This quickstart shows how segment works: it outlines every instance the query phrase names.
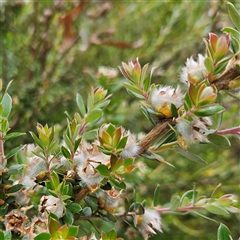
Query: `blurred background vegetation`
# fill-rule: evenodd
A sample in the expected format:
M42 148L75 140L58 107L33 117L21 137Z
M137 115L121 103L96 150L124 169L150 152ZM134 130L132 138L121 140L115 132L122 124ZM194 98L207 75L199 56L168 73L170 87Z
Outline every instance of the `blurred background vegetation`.
M198 53L204 54L204 45L202 38L207 37L209 32L220 34L222 28L226 26L232 26L227 13L226 1L174 1L139 1L135 0L121 1L81 1L73 0L63 1L59 0L49 1L12 1L1 2L1 76L5 86L12 78L14 81L9 91L13 98L14 104L12 113L11 130L25 132L34 131L37 122L51 126L58 125L59 131L63 130L66 125L65 110L72 116L77 110L75 100L76 92L86 97L91 87L102 86L107 89L109 93L113 94L111 103L105 110L105 115L99 125L104 122L111 122L117 125L121 125L135 133L146 133L153 127L144 117L139 108L139 103L131 98L122 86L123 77L118 73L118 67L122 61L126 62L138 57L142 66L149 62L151 67L157 67L154 73L153 81L159 84L165 84L176 86L179 82L179 75L187 57L196 57ZM233 193L239 196L239 140L233 136L230 140L232 144L232 149L220 149L211 145L192 146L194 152L210 163L206 166L189 161L172 152L163 153L165 159L175 165L175 169L150 160L140 159L136 162L138 167L128 178L130 190L126 194L131 201L132 195L131 188L135 187L138 201L146 200L147 206L151 205L151 201L156 185L160 184L162 205L168 202L173 194L181 194L192 188L195 182L200 194L206 194L209 198L211 193L218 184L223 183L218 194ZM189 240L194 238L209 240L216 239L218 224L194 215L162 215L164 234L158 234L154 239L160 239ZM239 125L239 106L237 100L228 97L223 94L224 104L229 111L224 115L225 122L223 128ZM224 223L231 229L233 239L239 238L239 219L235 216L220 219L213 215L208 216ZM123 221L118 222L119 235L127 239L143 239L134 231L130 231ZM32 142L29 133L25 136L10 145ZM83 224L81 228L90 233L92 229L90 224ZM113 225L97 222L97 226L103 224L106 231ZM231 1L239 9L240 3L236 1Z

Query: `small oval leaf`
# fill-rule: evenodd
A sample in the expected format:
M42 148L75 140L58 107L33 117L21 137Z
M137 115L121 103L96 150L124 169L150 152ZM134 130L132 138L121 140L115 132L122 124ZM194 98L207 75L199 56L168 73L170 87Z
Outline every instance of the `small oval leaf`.
M85 119L87 123L93 122L94 121L100 118L101 118L102 114L102 111L99 109L95 109L91 112L90 113L86 118L87 119Z
M224 148L228 148L232 145L231 144L228 138L222 135L214 134L208 134L207 139L212 143L218 146L219 147Z
M199 117L203 117L210 116L221 113L222 112L226 109L225 108L219 105L214 105L212 106L211 106L203 108L198 109L194 111L194 115L198 116Z
M230 233L229 229L223 224L221 223L218 229L218 240L231 240Z

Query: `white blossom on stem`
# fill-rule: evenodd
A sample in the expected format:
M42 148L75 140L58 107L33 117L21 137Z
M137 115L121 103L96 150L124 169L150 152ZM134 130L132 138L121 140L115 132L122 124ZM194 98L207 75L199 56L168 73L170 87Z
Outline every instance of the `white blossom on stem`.
M147 239L157 233L155 232L158 231L162 232L161 225L161 219L160 215L156 211L147 209L145 209L145 213L142 215L134 215L133 222L134 220L134 225L137 227L144 237L145 240L147 240Z

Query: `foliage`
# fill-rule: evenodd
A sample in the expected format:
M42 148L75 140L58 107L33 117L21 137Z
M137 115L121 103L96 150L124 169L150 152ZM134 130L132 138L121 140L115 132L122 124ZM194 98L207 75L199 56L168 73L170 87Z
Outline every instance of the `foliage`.
M71 80L70 65L76 63L77 58L70 54L79 41L74 28L76 18L88 4L89 11L85 13L89 18L80 34L82 42L80 48L84 51L88 50L91 57L91 45L112 46L120 48L118 57L123 58L122 48L134 49L144 44L140 41L133 43L113 40L121 31L117 32L112 38L103 35L108 33L106 28L99 29L92 24L97 17L99 25L105 13L111 15L112 2L95 4L82 1L74 6L69 3L69 13L57 0L55 4L35 2L27 5L11 3L4 5L5 27L10 24L6 18L11 8L29 14L32 19L32 35L26 36L25 42L30 42L31 55L26 56L27 65L32 63L31 59L39 59L28 68L26 83L18 82L19 88L11 91L12 81L3 88L1 79L0 118L0 209L1 239L100 239L145 238L178 239L173 228L180 228L183 233L179 235L179 239L195 236L206 239L218 238L219 240L236 238L238 229L232 224L236 219L239 212L235 185L237 177L235 154L224 149L234 149L235 140L227 138L227 134L240 137L240 126L232 127L231 117L235 116L236 111L231 110L236 106L230 97L238 98L234 91L239 87L239 38L238 13L233 3L228 3L229 15L235 27L223 27L221 34L209 33L208 38L204 38L206 55L197 54L197 61L192 57L188 58L179 76L183 86L168 86L164 80L159 85L154 76L154 67L149 71L150 64L141 65L137 58L118 67L126 81L119 83L114 70L102 68L96 76L88 69L94 80L98 79L101 86L92 86L86 95L69 85L64 93L73 92L76 96L76 108L66 106L66 123L60 122L60 127L40 123L44 119L48 122L47 114L40 114L43 110L61 102L62 83L52 92L50 85L60 83L65 73ZM167 26L162 28L155 44L149 44L151 48L143 53L151 56L164 67L168 66L168 61L174 60L173 54L181 50L170 50L168 46L174 46L174 38L169 40L172 34L171 30L177 20L182 22L178 30L183 34L183 29L192 18L185 19L179 14L184 11L185 2L171 3L139 3L121 4L117 2L116 6L135 17L139 9L144 9L148 15L166 5L172 14ZM122 102L129 103L135 98L151 130L142 137L137 127L129 125L130 131L121 126L124 121L113 116L120 113L114 107ZM30 119L30 134L34 143L12 147L12 140L16 138L21 139L24 133L14 131L15 127L28 116L26 105L22 110L18 101L36 105L33 110L37 119L36 130L31 129L34 120ZM58 17L63 27L62 38L56 38L51 42L52 35L60 36L59 32L51 26ZM3 78L9 78L10 70L8 62L10 55L5 52ZM160 60L155 56L154 49L163 48L170 56ZM17 117L15 123L10 128L10 119L17 113L24 118ZM9 47L14 37L8 33L5 40ZM43 13L38 18L29 10L33 8ZM121 85L122 84L131 97L123 97ZM195 24L190 30L191 34L202 29ZM71 62L63 67L60 59L64 57ZM51 113L49 117L51 123L60 116ZM121 113L136 116L137 109ZM100 60L96 59L92 66L88 61L86 66L97 67ZM40 91L42 95L29 94L33 89ZM15 75L23 75L25 70L17 69ZM111 18L116 27L119 20L116 16ZM200 6L197 2L193 7L197 14ZM26 23L21 14L16 12L18 19ZM91 29L91 37L86 36L86 29ZM140 21L133 31L140 31ZM216 229L206 234L205 228ZM170 72L169 77L173 77L176 71ZM83 80L82 89L88 84ZM148 30L154 39L156 34ZM184 158L192 160L194 165L188 162ZM192 44L190 35L186 39ZM54 51L58 56L53 59ZM88 85L97 85L94 81ZM15 57L15 65L19 59ZM83 71L81 67L75 71ZM145 121L137 121L141 125ZM137 132L136 136L130 132ZM35 30L40 26L40 31Z

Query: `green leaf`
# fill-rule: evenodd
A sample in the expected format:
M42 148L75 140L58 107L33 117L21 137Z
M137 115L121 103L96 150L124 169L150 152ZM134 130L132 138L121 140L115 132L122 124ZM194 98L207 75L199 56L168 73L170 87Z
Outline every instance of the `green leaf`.
M6 135L3 139L4 141L14 138L24 135L25 135L25 133L17 132L12 132L14 133L10 133Z
M85 207L82 212L82 215L85 216L91 216L92 214L92 209L89 207Z
M114 216L114 215L109 212L108 211L106 216L107 218L110 222L115 222L113 223L117 222L117 220ZM112 238L111 237L111 239L112 239Z
M233 4L229 2L227 2L228 6L228 12L233 23L238 30L240 30L240 23L239 18L240 20L240 15L239 13Z
M64 133L63 137L64 141L69 149L70 151L74 151L74 147L72 142L66 133L65 135Z
M77 93L76 98L77 105L79 109L82 116L83 118L85 116L86 112L86 110L84 102L81 95Z
M51 185L53 190L57 190L57 189L60 185L60 183L58 175L55 171L52 171L50 178Z
M61 148L61 151L64 157L68 159L71 159L71 155L67 148L66 149L63 145Z
M129 202L129 201L127 197L125 197L124 200L124 204L125 212L128 213L129 209L129 205L130 207Z
M10 230L8 230L4 232L4 238L2 239L7 240L12 240L12 234Z
M101 175L106 177L110 176L110 169L107 169L109 168L105 165L101 164L99 165L95 168Z
M126 184L123 182L119 182L118 180L111 178L109 180L111 184L118 188L122 189L126 189Z
M68 210L68 209L67 207L65 214L63 218L64 223L69 224L67 225L72 225L74 221L74 217L72 212Z
M4 240L5 239L4 236L3 232L1 230L0 233L0 239ZM11 240L11 239L10 238L10 240Z
M122 138L119 143L117 147L117 149L123 149L126 145L128 138L128 136L126 136Z
M228 138L222 135L214 134L208 134L207 137L208 140L219 147L224 148L230 148L231 144Z
M6 154L6 159L8 159L16 154L20 151L25 147L25 145L21 145L17 147L16 147L10 151Z
M13 165L9 167L8 174L10 175L19 173L20 171L23 167L23 165L19 164L15 164L17 165Z
M192 200L192 199L197 197L197 191L193 190L188 190L190 191L185 192L182 196L180 200L181 204L182 204L182 203L184 199L184 198L188 198L188 199Z
M2 117L3 117L7 118L9 115L11 111L12 105L12 100L11 96L7 93L3 96L1 103L2 103L3 110L2 113Z
M231 236L230 238L230 233L231 235L229 228L228 230L227 226L221 223L220 224L220 225L218 229L217 235L217 239L220 240L232 240Z
M103 113L102 114L102 110L98 109L95 109L91 112L90 113L86 118L85 121L88 123L92 122L100 118L101 118Z
M67 209L71 211L73 213L79 213L82 209L82 208L79 204L75 203L70 203L67 207Z
M126 82L123 83L123 84L126 89L133 93L137 93L135 94L142 96L143 94L142 90L141 90L135 86L132 85Z
M78 138L75 142L74 147L74 151L75 153L78 148L81 142L82 138L81 136L80 138Z
M223 62L219 62L215 68L213 74L214 75L216 75L222 73L225 69L228 63L228 61L225 62L224 60Z
M158 205L160 197L160 188L159 184L158 184L154 192L154 196L153 200L155 200L153 202L155 207Z
M236 40L237 38L239 42L240 38L240 32L233 28L229 27L224 27L221 31L228 33L230 33Z
M222 216L228 217L229 215L229 213L224 208L217 206L213 204L208 204L210 205L205 206L205 209L209 212L219 215L224 215Z
M49 219L49 230L50 234L54 237L57 236L57 231L59 230L60 226L59 220L58 222L56 219L55 219L51 217Z
M44 147L42 143L39 139L35 134L36 133L34 133L30 131L29 133L30 133L35 142L40 148L44 149Z
M177 109L175 105L171 103L171 110L172 116L176 118L178 115Z
M180 205L180 197L178 196L173 196L171 199L170 203L170 207L172 211L175 211Z
M46 233L41 233L35 237L34 240L44 240L42 239L46 240L50 240L52 236L50 235L52 234Z
M79 226L69 226L69 231L68 236L77 236L79 228Z
M213 73L214 69L214 65L212 61L208 56L206 59L205 57L204 64L206 68L209 73Z
M111 240L116 239L117 235L115 230L113 229L111 230L107 233L108 238Z
M203 160L203 159L191 152L187 151L186 151L179 146L177 145L172 147L174 148L173 149L183 156L184 157L195 162L200 163L207 164L207 162Z
M215 105L211 106L203 108L198 109L194 111L194 115L199 116L197 117L202 117L211 116L222 112L226 109L225 108L219 105Z

